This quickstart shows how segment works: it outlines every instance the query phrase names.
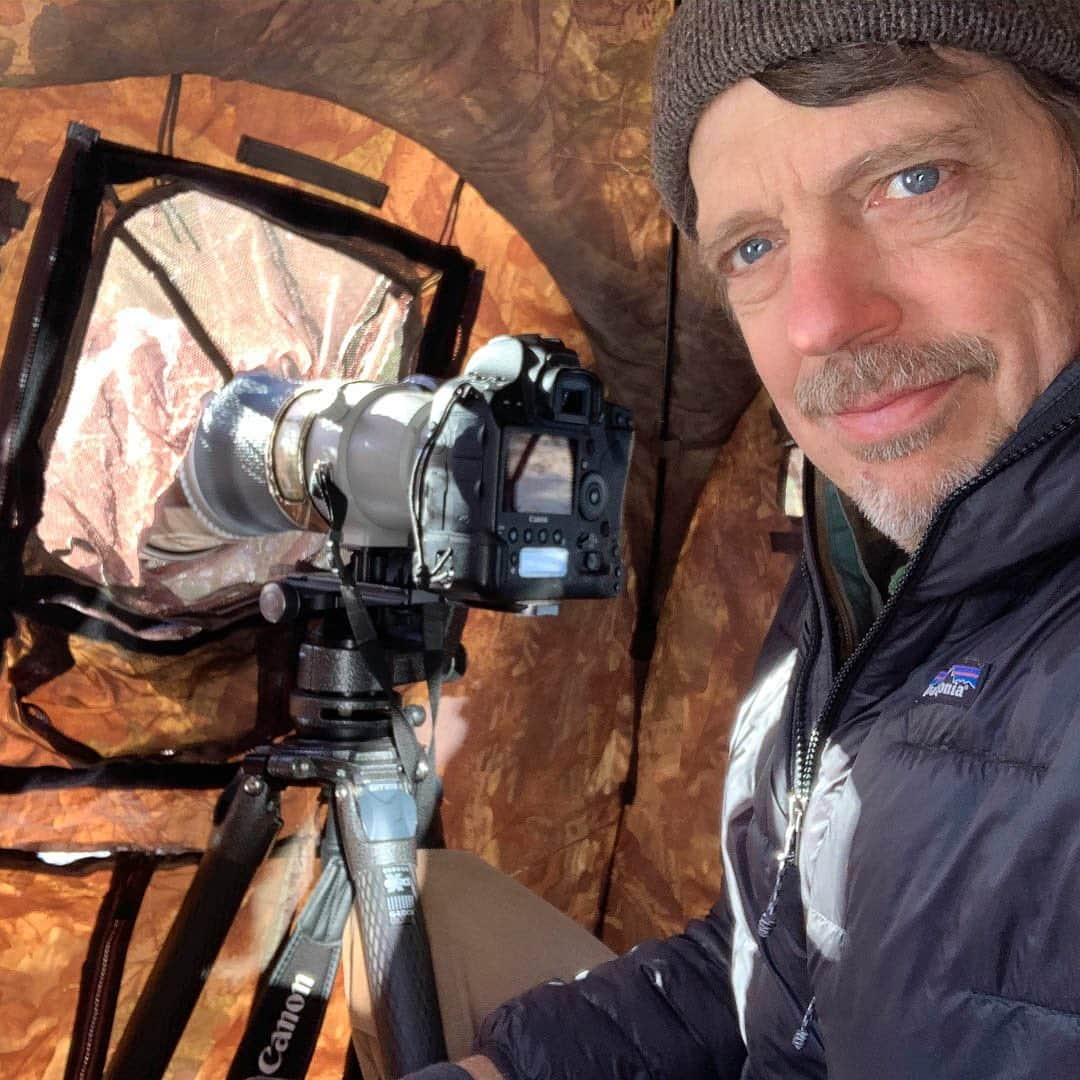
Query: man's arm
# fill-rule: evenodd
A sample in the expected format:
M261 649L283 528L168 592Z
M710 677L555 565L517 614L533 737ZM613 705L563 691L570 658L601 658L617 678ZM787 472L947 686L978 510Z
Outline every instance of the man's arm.
M547 983L497 1008L484 1022L474 1048L480 1054L460 1064L476 1080L534 1080L541 1077L569 1080L628 1080L646 1075L655 1080L693 1080L697 1077L737 1080L745 1055L735 1012L730 977L731 921L726 902L720 901L705 919L692 921L685 932L662 942L650 941L568 983Z

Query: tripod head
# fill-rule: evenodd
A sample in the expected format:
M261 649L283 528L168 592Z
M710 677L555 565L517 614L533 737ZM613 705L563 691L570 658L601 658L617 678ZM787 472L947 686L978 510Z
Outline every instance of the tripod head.
M392 585L362 583L352 586L369 618L366 640L357 636L339 577L329 572L291 575L262 587L259 610L270 623L294 622L300 629L294 690L290 696L290 715L300 736L329 741L365 741L390 735L392 713L402 707L394 687L437 678L441 683L460 677L466 669L466 655L460 639L466 611L459 605L452 606L447 619L444 599L433 593ZM439 621L439 648L432 649L430 626ZM423 711L415 706L414 723L423 722Z

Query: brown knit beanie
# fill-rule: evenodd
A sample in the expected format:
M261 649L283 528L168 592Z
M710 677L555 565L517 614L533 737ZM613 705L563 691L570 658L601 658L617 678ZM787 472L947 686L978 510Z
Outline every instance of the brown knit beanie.
M669 26L659 49L654 87L653 152L654 178L664 204L679 228L693 236L698 204L688 176L688 152L693 132L704 109L720 92L739 80L824 47L850 43L909 42L945 45L1009 59L1080 86L1080 0L684 0Z

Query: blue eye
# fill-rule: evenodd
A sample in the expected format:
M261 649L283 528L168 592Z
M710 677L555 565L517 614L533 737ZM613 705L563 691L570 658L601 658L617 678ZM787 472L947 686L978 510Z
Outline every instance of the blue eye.
M757 261L774 248L772 241L762 238L752 238L739 245L734 254L746 264L751 264Z
M941 181L941 169L933 165L921 165L896 174L890 181L886 190L887 197L894 198L904 198L929 194L938 187Z

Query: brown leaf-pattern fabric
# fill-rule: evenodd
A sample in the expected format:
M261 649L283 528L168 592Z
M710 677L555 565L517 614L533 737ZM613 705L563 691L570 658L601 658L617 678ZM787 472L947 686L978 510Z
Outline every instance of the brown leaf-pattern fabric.
M0 966L6 1022L0 1026L0 1075L55 1078L63 1076L77 1001L82 962L111 873L104 869L80 876L58 872L7 871L0 880ZM259 870L229 933L166 1077L187 1079L223 1077L245 1024L257 980L287 930L290 919L313 885L320 814L312 793L291 792L283 807L286 833ZM169 929L173 917L194 873L194 867L160 868L153 876L137 920L126 963L112 1040L114 1046ZM340 1077L350 1028L339 979L328 1010L323 1036L309 1075L313 1077ZM173 814L192 813L202 824L201 847L208 835L209 816L181 799L174 803Z
M0 819L0 849L64 852L138 850L167 854L204 851L210 838L214 811L221 793L217 790L161 790L141 788L71 788L34 790L4 797ZM280 813L283 822L279 840L307 830L316 798L312 788L287 788L281 795Z
M0 1070L6 1076L58 1080L63 1076L74 1023L83 960L101 903L109 887L110 871L104 870L82 877L18 870L0 874L0 994L4 1008L4 1021L0 1026Z
M636 800L628 810L616 857L604 930L605 941L618 951L653 935L678 932L689 917L703 915L719 896L721 878L718 827L729 732L739 700L749 687L757 652L793 564L792 556L773 553L770 532L790 533L792 526L777 504L782 447L763 394L746 413L722 453L702 495L677 568L662 620L643 705Z
M242 740L249 743L255 731L269 732L260 721L258 686L262 684L269 699L280 689L284 671L260 671L282 658L269 651L270 632L243 631L178 657L131 652L109 642L71 636L61 657L38 645L55 641L56 633L19 619L15 636L7 644L5 663L0 673L0 699L6 707L0 715L0 764L87 764L97 757L190 751L195 756L220 760ZM66 741L51 740L63 751L70 740L93 757L59 753L49 748L49 737L55 733Z
M444 688L439 714L437 746L445 780L444 820L453 844L476 852L529 885L588 926L594 922L618 812L620 785L626 773L634 700L634 673L629 654L629 633L633 624L634 598L630 595L605 604L568 603L557 618L524 619L509 615L471 616L464 636L471 663L465 678Z

